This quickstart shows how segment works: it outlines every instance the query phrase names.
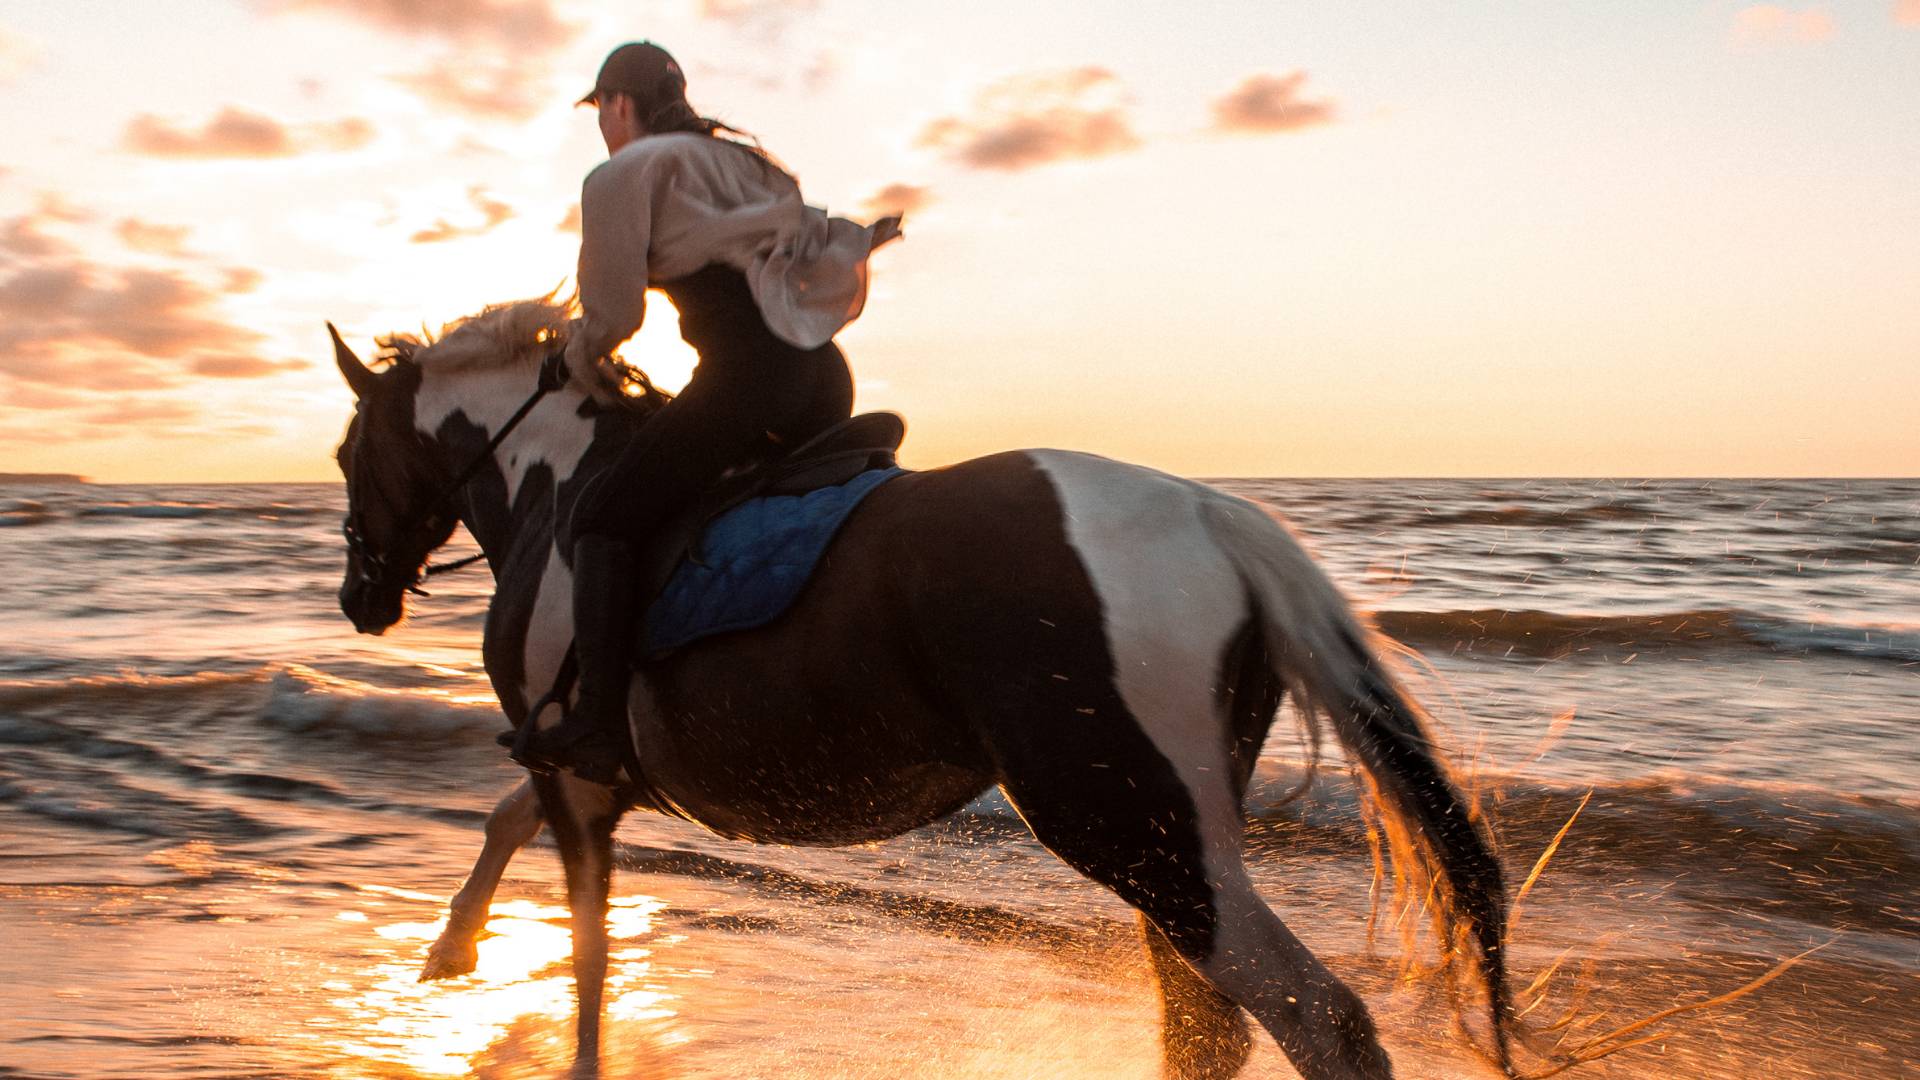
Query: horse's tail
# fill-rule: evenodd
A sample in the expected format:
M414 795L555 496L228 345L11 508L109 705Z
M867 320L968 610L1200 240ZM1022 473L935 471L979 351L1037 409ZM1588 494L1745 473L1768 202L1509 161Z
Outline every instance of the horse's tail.
M1474 800L1452 780L1428 731L1424 711L1395 681L1343 596L1286 527L1251 503L1224 497L1206 500L1203 509L1208 530L1251 589L1276 677L1290 690L1308 723L1328 721L1348 754L1364 768L1404 896L1431 902L1450 981L1457 990L1483 986L1490 1011L1494 1062L1511 1076L1510 1038L1513 1020L1504 964L1507 901L1501 866Z

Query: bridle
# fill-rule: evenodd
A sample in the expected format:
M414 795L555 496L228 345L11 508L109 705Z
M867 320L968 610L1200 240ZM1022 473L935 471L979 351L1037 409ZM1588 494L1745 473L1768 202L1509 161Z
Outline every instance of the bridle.
M428 530L438 529L444 522L442 515L447 505L490 460L505 440L545 396L563 386L570 376L562 352L557 351L545 357L539 372L536 388L489 441L423 511L404 519L399 531L401 535L412 535L422 527ZM343 523L342 532L349 555L356 560L362 582L370 588L382 589L395 585L394 570L385 553L375 549L366 539L360 510L350 508ZM427 577L459 569L485 558L482 553L443 564L428 564L414 571L402 587L406 591L422 596L430 595L419 586Z

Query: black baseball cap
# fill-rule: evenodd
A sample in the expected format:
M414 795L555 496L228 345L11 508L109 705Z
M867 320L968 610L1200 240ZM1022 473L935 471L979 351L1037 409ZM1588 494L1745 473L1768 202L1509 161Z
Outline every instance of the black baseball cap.
M684 94L686 84L683 71L669 53L653 43L642 41L622 45L610 53L601 67L593 89L576 103L597 105L603 93L624 93L643 103L656 103L670 96L677 97Z

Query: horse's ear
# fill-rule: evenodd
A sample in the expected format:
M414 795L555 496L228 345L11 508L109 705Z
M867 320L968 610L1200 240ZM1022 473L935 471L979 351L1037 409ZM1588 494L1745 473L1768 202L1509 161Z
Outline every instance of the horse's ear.
M336 363L343 377L358 398L367 398L378 388L377 375L363 363L344 341L332 323L328 321L327 326L334 347Z

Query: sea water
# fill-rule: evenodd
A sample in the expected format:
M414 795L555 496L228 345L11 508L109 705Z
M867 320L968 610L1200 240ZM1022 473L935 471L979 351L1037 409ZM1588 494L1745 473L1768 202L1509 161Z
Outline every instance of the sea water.
M435 580L406 623L380 638L355 635L336 610L343 489L322 485L0 486L0 1077L400 1077L557 1075L569 1058L572 1019L563 890L544 839L511 865L473 976L421 985L417 965L478 847L484 814L519 778L491 737L504 726L479 665L478 638L491 580L483 566ZM1417 654L1413 682L1484 803L1515 885L1591 794L1516 920L1511 959L1521 987L1553 968L1531 1020L1571 1047L1621 1022L1730 990L1811 946L1827 947L1749 997L1657 1028L1658 1039L1572 1074L1614 1077L1899 1077L1920 1064L1920 481L1239 480L1218 484L1283 511L1344 590ZM1156 1077L1158 1009L1128 909L1041 850L1000 800L989 797L948 821L884 844L830 852L726 843L685 823L636 814L620 830L606 1077ZM1373 875L1357 800L1336 754L1307 798L1283 803L1306 761L1290 711L1273 728L1249 802L1249 861L1262 892L1295 932L1368 1000L1402 1076L1489 1076L1453 1033L1444 994L1406 971L1398 930L1368 925ZM1263 1035L1245 1076L1293 1075Z

